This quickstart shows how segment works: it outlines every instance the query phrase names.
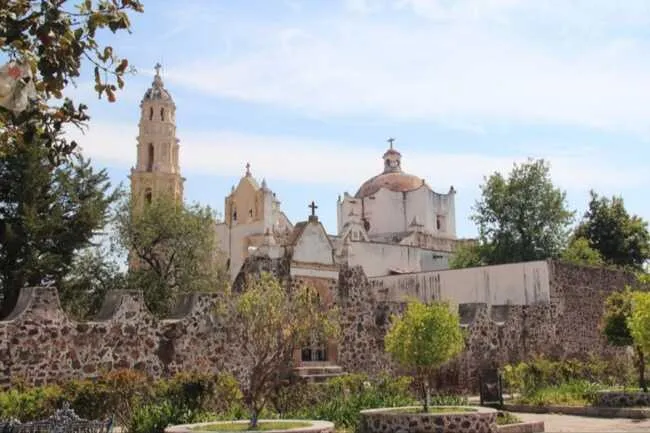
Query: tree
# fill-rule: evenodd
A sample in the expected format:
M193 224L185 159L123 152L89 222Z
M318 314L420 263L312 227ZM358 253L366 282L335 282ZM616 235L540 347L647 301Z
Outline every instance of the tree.
M478 244L464 244L457 247L449 261L449 267L452 269L457 269L482 266L484 265L483 256L485 255L482 250L482 246Z
M609 344L620 347L633 347L637 360L637 369L639 376L639 385L646 393L647 389L645 378L645 353L649 353L634 339L630 320L633 314L633 300L636 293L628 286L625 291L618 292L614 292L606 298L604 312L601 324L601 329ZM641 274L638 278L640 284L646 284L650 282L647 276Z
M591 247L588 240L582 237L574 237L570 242L566 249L561 253L561 259L573 263L583 265L600 266L604 264L604 262L599 252Z
M559 256L568 236L568 227L572 220L574 214L566 208L566 194L554 186L550 178L548 162L541 160L530 160L522 165L515 164L507 179L497 172L490 176L481 187L482 198L476 202L472 219L479 227L479 242L486 247L481 249L483 261L488 265L514 262L538 260Z
M121 249L128 252L131 266L129 272L129 286L143 290L146 303L153 313L159 315L168 314L181 293L189 292L221 291L229 280L217 242L214 212L208 207L203 207L197 204L189 206L165 195L155 199L150 204L138 209L130 198L125 194L118 208L115 219L116 245Z
M627 266L639 270L650 256L650 236L646 221L635 215L631 217L625 208L623 198L615 196L610 199L598 196L595 192L591 191L591 197L588 209L576 230L576 236L585 238L591 248L599 252L606 263L617 266L625 267Z
M88 161L79 156L70 157L55 168L49 161L47 148L37 145L26 145L0 159L0 255L0 291L2 302L0 309L0 317L5 317L14 309L20 289L27 285L39 285L50 282L58 285L70 269L76 253L91 245L91 240L105 224L109 215L109 207L116 197L111 191L107 173L103 170L96 172Z
M125 272L121 270L119 265L106 247L100 246L85 248L77 253L68 272L62 279L58 286L61 302L65 310L73 317L81 320L90 318L98 313L108 292L127 288L127 284Z
M423 410L428 413L429 403L429 378L439 367L460 353L464 347L464 338L460 326L458 314L451 311L449 304L444 302L435 302L427 305L417 301L409 303L402 317L393 317L393 321L385 339L386 350L399 365L414 372L415 376L419 379L422 385Z
M626 323L639 357L639 379L641 387L645 393L648 391L644 376L645 364L645 355L650 354L650 293L646 292L636 291L629 294L631 301L631 312L627 318Z
M62 133L63 126L67 124L82 126L89 118L84 104L77 105L67 97L60 103L55 102L62 99L65 88L80 75L83 60L94 65L95 88L100 98L104 93L111 102L115 100L115 91L124 86L124 75L128 70L128 60L116 57L111 46L101 46L97 39L98 30L107 29L114 33L123 30L129 30L130 24L128 12L143 12L143 7L139 0L108 0L69 2L62 0L29 1L25 0L0 0L0 52L10 60L3 84L14 93L33 85L37 96L24 110L14 111L10 105L0 106L0 155L10 153L23 145L36 144L47 148L50 159L56 164L61 157L70 155L76 147L75 141L68 141Z
M230 340L241 345L243 354L240 359L246 367L247 376L242 386L244 401L251 414L250 427L256 428L259 414L276 385L280 375L292 361L294 351L314 337L324 340L338 335L337 309L322 307L316 290L307 286L303 286L287 291L278 280L268 273L262 273L259 278L248 278L243 292L225 300L233 326L229 326Z

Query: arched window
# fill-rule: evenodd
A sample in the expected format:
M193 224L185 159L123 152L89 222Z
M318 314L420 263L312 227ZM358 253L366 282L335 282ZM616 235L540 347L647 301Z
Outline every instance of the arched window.
M164 108L161 107L160 112L160 116L161 120L165 120L164 117Z
M249 209L249 217L252 218L253 216L253 209Z
M147 171L150 172L152 171L154 162L154 147L152 143L149 143L148 147L147 158Z
M154 112L153 107L150 107L149 118L149 120L152 120L153 118Z
M232 220L236 222L237 220L237 213L236 208L233 212Z
M147 189L145 192L145 203L147 204L151 204L152 200L152 191L151 189Z

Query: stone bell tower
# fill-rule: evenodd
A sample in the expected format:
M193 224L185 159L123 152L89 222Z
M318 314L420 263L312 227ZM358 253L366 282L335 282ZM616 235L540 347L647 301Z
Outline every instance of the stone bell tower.
M175 105L170 93L165 89L160 74L161 64L155 64L156 73L152 85L145 93L140 105L141 109L139 128L139 134L137 138L137 162L130 174L132 199L137 207L158 197L167 194L180 202L183 198L183 184L185 179L181 177L179 162L179 141L176 137L175 110Z

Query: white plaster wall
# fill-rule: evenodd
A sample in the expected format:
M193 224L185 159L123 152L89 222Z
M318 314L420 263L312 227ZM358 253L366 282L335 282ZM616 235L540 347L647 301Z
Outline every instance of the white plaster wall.
M489 305L529 305L537 303L546 303L550 302L549 274L548 263L544 261L529 262L434 272L425 272L417 274L380 277L370 279L371 283L378 289L383 288L386 292L386 296L391 300L402 300L409 296L417 297L425 302L436 299L446 300L455 304L464 303L485 303Z
M223 223L217 225L217 231L222 249L230 259L230 265L231 279L235 278L248 254L244 247L244 242L247 237L254 234L263 234L264 224L263 220L248 224L239 224L235 225L230 228Z
M406 231L407 225L405 215L405 205L403 192L394 192L387 189L381 189L373 196L364 198L364 216L370 221L370 226L369 235L376 234L398 232Z
M416 272L447 269L449 254L422 249L417 247L384 243L362 242L350 242L348 253L348 262L350 266L362 266L367 276L371 277L386 276L393 269L404 270L410 272ZM443 258L434 258L434 256L443 256Z
M432 193L426 187L422 187L416 190L405 194L406 218L404 224L407 230L416 215L420 224L423 224L425 230L431 233L435 233L435 220L437 211L432 200Z
M356 199L352 197L346 193L344 199L338 203L337 209L338 217L338 222L337 233L340 234L345 226L347 222L353 219L360 219L362 215L362 199ZM355 217L350 217L350 213L354 210Z
M322 226L317 223L308 223L302 234L295 245L292 257L294 261L311 263L328 264L334 264L333 260L332 247Z

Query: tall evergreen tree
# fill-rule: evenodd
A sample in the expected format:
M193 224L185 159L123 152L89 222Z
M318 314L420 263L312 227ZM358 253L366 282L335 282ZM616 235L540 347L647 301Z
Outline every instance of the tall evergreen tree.
M51 165L49 151L42 145L20 143L0 159L0 292L2 300L0 307L0 317L6 316L14 308L21 287L49 283L59 283L71 266L75 253L91 244L91 239L107 222L109 205L116 197L111 192L107 173L103 170L97 172L91 167L90 162L77 154L56 166Z

